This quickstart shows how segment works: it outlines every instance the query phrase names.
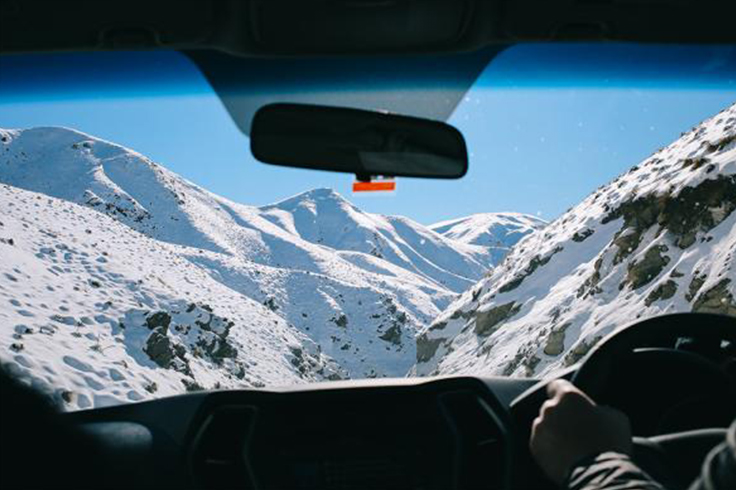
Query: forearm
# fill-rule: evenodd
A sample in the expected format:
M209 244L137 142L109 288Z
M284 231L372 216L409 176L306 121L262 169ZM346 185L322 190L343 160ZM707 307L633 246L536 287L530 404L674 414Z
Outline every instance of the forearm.
M605 452L584 461L574 467L567 479L565 488L569 490L664 490L666 489L630 460L628 455L614 452Z

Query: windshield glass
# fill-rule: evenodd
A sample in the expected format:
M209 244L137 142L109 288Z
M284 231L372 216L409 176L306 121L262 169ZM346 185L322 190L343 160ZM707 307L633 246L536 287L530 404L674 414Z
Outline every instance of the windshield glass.
M728 47L550 46L527 45L496 52L380 62L358 68L361 60L325 61L256 60L240 73L244 84L231 91L199 72L203 62L175 52L19 56L0 58L0 359L5 368L50 395L68 410L91 408L202 389L270 387L328 380L458 374L545 377L578 362L605 334L636 319L671 312L698 311L736 315L734 251L736 235L736 54ZM469 173L458 181L398 180L395 193L351 194L351 176L265 166L250 156L244 108L277 101L326 103L446 119L466 136L470 157ZM317 64L344 63L322 71Z

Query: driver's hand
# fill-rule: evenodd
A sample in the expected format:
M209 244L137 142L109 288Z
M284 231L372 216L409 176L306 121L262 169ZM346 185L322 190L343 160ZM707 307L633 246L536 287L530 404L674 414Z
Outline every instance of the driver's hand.
M609 451L627 454L631 453L632 439L630 425L627 417L621 412L609 407L599 406L584 393L569 382L562 380L556 380L548 383L547 390L549 398L541 407L539 416L533 422L530 441L531 454L548 477L558 484L562 484L574 465L585 458Z

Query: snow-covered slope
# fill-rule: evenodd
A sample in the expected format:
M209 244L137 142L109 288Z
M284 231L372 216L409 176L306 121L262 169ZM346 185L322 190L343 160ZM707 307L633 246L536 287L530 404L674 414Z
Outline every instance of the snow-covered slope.
M365 267L365 254L379 258L410 271L453 291L460 293L465 290L481 277L486 267L480 258L486 253L485 247L470 246L448 239L405 217L377 215L363 212L331 189L315 189L270 206L261 207L262 216L288 232L311 243L322 245L341 252L340 256L360 267Z
M149 395L155 382L157 395L190 386L273 384L325 378L405 375L414 362L416 330L430 321L460 293L485 274L485 248L449 240L408 219L365 214L333 191L320 188L262 208L238 204L206 191L131 150L70 129L38 128L23 130L0 130L0 179L1 219L0 291L11 307L0 311L0 357L49 386L70 384L78 407ZM138 380L104 379L102 364L83 360L101 348L99 357L130 366Z
M736 174L736 104L688 132L670 146L663 148L606 186L601 187L568 212L544 228L520 241L498 267L461 297L420 334L417 342L418 360L415 370L418 374L478 373L512 375L545 374L578 361L605 333L632 320L666 312L695 311L718 312L736 315L736 265Z
M546 226L547 222L534 216L518 213L479 213L462 218L444 221L431 225L430 229L452 240L468 244L481 246L488 250L491 265L495 265L501 261L512 247L525 236Z
M133 231L107 216L66 201L0 184L0 340L0 361L19 375L29 374L34 386L52 394L70 408L86 408L182 392L186 389L263 385L339 376L344 372L318 349L317 345L264 305L232 290L211 277L211 273L189 261L198 251L154 240Z

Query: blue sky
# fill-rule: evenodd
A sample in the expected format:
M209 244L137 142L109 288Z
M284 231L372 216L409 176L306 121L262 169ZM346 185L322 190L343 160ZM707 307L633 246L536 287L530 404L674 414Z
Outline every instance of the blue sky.
M510 51L489 65L448 120L465 134L470 154L470 169L466 178L456 181L399 180L395 195L350 195L351 176L267 166L252 160L247 137L240 132L205 80L190 65L182 68L190 78L187 87L161 97L136 86L113 94L84 90L48 96L54 80L32 80L47 91L44 97L10 97L8 86L0 88L0 127L67 126L119 143L142 153L188 179L216 193L245 204L265 205L315 187L332 187L365 210L388 214L401 214L426 224L479 212L516 211L553 219L595 189L678 137L684 131L736 101L733 56L720 60L715 56L698 61L706 77L657 78L655 69L643 77L635 66L615 73L588 64L589 70L572 75L556 65L523 71L525 52Z

